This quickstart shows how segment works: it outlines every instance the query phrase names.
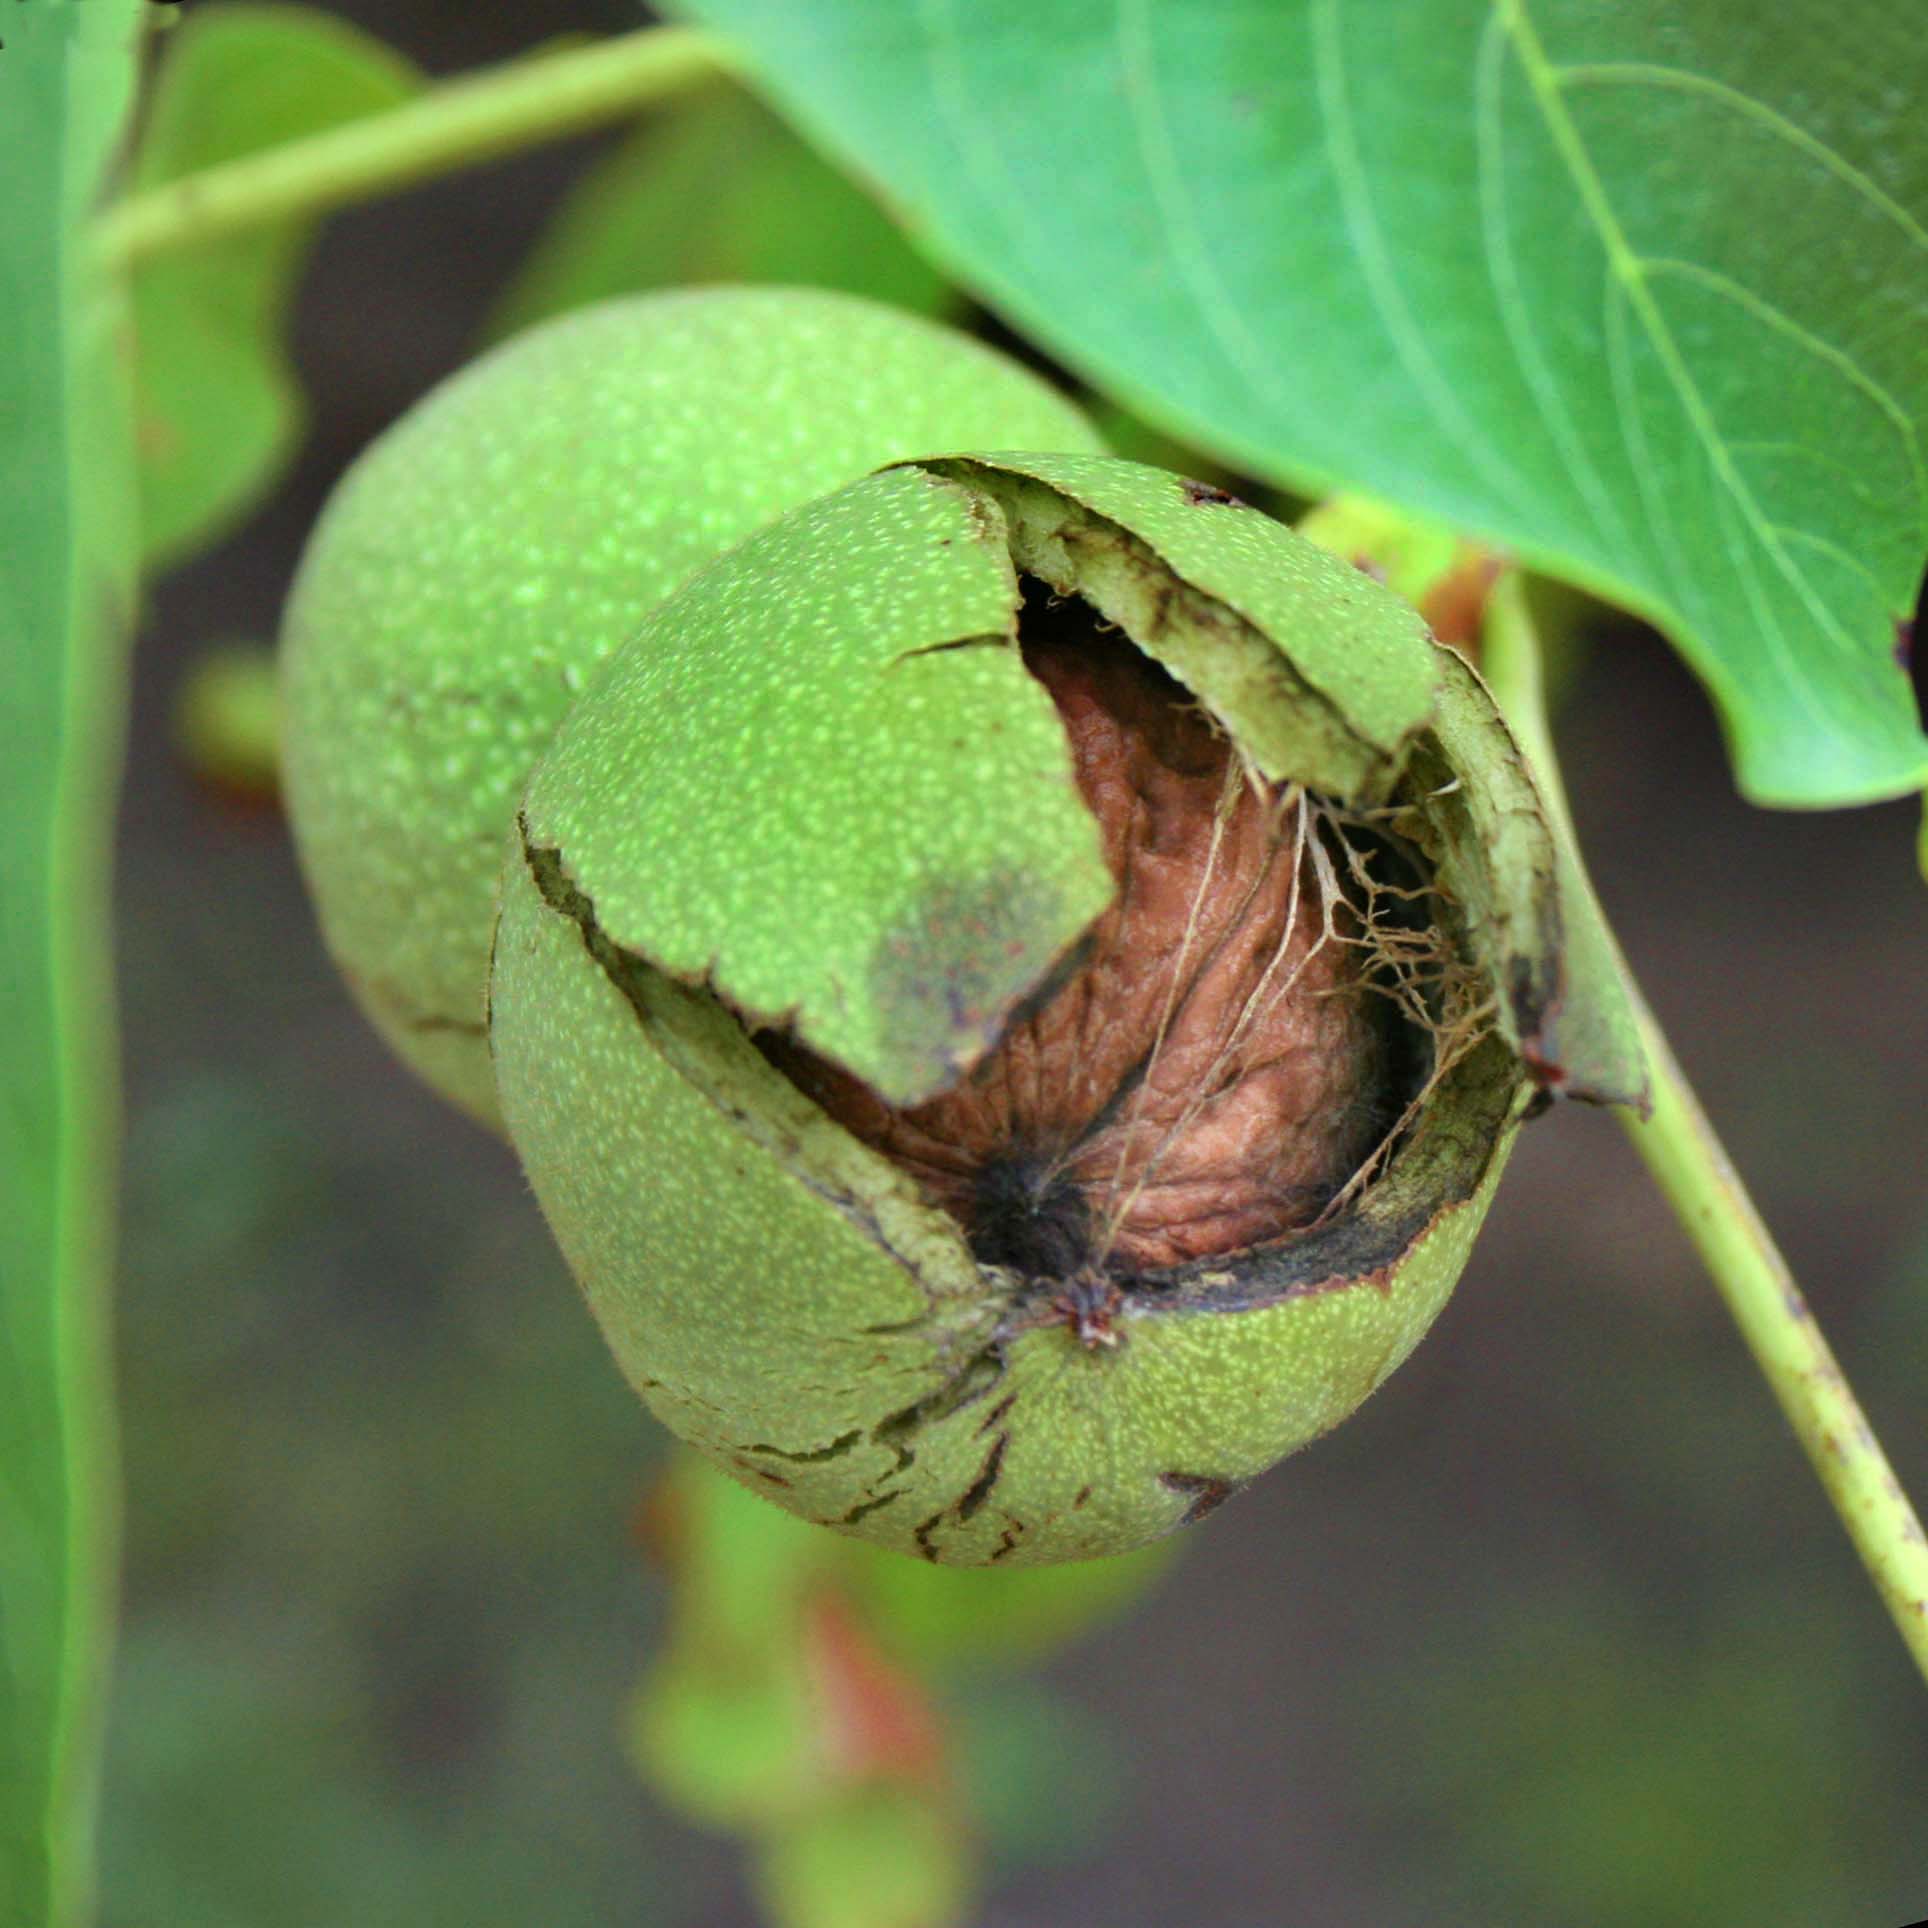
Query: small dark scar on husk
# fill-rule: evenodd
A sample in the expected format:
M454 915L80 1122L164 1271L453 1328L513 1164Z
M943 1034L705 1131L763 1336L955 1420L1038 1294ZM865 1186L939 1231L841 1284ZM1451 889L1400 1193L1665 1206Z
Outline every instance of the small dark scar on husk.
M1178 1523L1181 1527L1193 1525L1214 1512L1244 1486L1244 1481L1237 1482L1218 1477L1168 1471L1159 1475L1160 1483L1189 1502L1187 1509Z
M738 1469L772 1485L783 1488L790 1488L793 1484L792 1480L770 1468L761 1466L739 1458L736 1462Z
M841 1435L824 1446L806 1450L790 1450L771 1444L760 1443L748 1444L742 1449L745 1453L771 1457L792 1464L806 1465L826 1463L845 1454L858 1444L863 1436L861 1430L852 1430Z
M978 1426L977 1430L980 1436L1000 1424L1009 1413L1017 1401L1018 1394L1014 1391L998 1403Z
M488 1025L478 1019L464 1019L442 1014L425 1014L405 1019L406 1029L415 1034L452 1034L480 1038L487 1036Z
M1010 1443L1010 1432L999 1432L993 1441L982 1465L970 1484L954 1502L934 1512L914 1529L913 1539L922 1557L933 1563L940 1563L942 1556L933 1536L947 1518L961 1525L968 1523L986 1504L999 1480L1005 1455ZM999 1549L990 1556L993 1560L1003 1557L1015 1544L1016 1532L1007 1532ZM1012 1525L1019 1533L1023 1529L1014 1521Z
M977 1476L958 1501L955 1508L955 1515L960 1523L968 1522L984 1506L1000 1475L1003 1459L1010 1443L1010 1433L1004 1432L997 1435Z
M1247 507L1252 506L1230 492L1211 484L1187 478L1181 478L1181 486L1188 501L1197 506L1220 506Z
M852 1527L870 1515L893 1503L902 1496L902 1489L893 1490L867 1498L853 1506L844 1514L828 1524L844 1528Z

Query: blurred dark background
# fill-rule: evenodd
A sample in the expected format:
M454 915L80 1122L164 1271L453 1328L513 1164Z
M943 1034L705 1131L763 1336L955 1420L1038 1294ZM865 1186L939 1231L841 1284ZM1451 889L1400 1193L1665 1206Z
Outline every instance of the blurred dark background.
M334 476L376 432L472 351L484 312L595 142L549 149L338 218L323 237L295 325L315 430L295 477L237 537L154 587L140 638L122 852L120 945L129 1100L120 1351L127 1471L127 1597L103 1836L111 1928L289 1928L371 1922L736 1928L755 1919L734 1850L663 1813L625 1762L621 1721L663 1612L631 1523L663 1441L609 1365L508 1152L442 1108L388 1060L323 959L278 816L197 783L169 745L181 679L208 644L271 637L298 548ZM1928 1915L1928 1739L1920 1683L1689 1250L1608 1117L1570 1110L1530 1127L1462 1287L1431 1340L1358 1419L1204 1525L1137 1611L1058 1656L1036 1681L1061 1763L1030 1826L997 1836L986 1921L1019 1925L1452 1923L1882 1925ZM1601 625L1563 697L1560 731L1586 847L1627 950L1914 1492L1928 1492L1928 917L1909 806L1808 817L1753 812L1736 801L1707 701L1653 635ZM521 51L534 35L519 11L441 0L337 5L437 73ZM545 10L541 32L633 25L632 5L579 0Z

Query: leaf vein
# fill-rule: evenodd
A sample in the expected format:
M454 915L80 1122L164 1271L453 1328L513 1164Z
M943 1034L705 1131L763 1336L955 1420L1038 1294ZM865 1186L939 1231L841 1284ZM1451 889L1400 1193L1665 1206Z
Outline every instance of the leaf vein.
M1530 526L1533 520L1520 476L1494 448L1481 427L1463 407L1428 350L1401 287L1375 213L1369 179L1358 149L1347 90L1345 63L1338 22L1338 0L1313 0L1311 14L1315 79L1323 127L1323 147L1334 176L1343 222L1384 328L1405 371L1449 443L1470 457L1515 516Z
M1548 69L1561 86L1571 88L1595 85L1643 85L1668 90L1701 94L1755 121L1829 171L1902 230L1915 245L1928 252L1928 228L1836 149L1762 101L1709 76L1660 64L1599 62L1574 64Z
M1778 541L1727 450L1708 404L1649 288L1641 259L1628 241L1593 161L1560 96L1559 71L1552 65L1529 17L1527 0L1499 0L1521 63L1553 138L1629 304L1655 352L1719 485L1713 492L1715 503L1730 505L1823 632L1854 655L1856 648L1789 553ZM1828 705L1777 627L1768 626L1772 653L1788 689L1818 722L1828 714ZM1751 603L1760 586L1750 573L1742 571Z
M1015 189L995 140L989 137L983 115L972 110L963 52L963 41L956 24L955 0L917 0L931 93L952 142L985 205L1003 231L1005 243L1016 255L1050 258L1046 238L1032 227L1023 197Z
M1602 283L1602 327L1607 349L1608 370L1615 403L1615 418L1640 500L1656 558L1667 577L1676 608L1683 616L1691 601L1692 574L1664 506L1656 497L1656 473L1641 417L1639 397L1626 334L1624 285L1610 276Z
M1928 475L1924 471L1917 427L1892 392L1865 371L1848 352L1814 332L1790 314L1732 278L1700 264L1680 258L1651 256L1642 261L1647 278L1671 277L1695 282L1738 306L1763 325L1783 334L1841 375L1865 395L1895 430L1915 481L1918 515L1924 532L1928 534Z
M1125 86L1121 91L1129 109L1134 137L1179 266L1199 314L1238 372L1276 401L1286 401L1275 362L1245 324L1237 304L1214 265L1185 184L1159 86L1155 47L1150 30L1150 0L1117 0L1115 34Z
M1505 38L1499 14L1493 11L1481 33L1475 68L1475 124L1482 245L1496 306L1524 380L1547 431L1592 516L1595 532L1608 558L1632 547L1629 531L1565 403L1536 332L1513 251L1507 219L1506 183L1508 166L1500 102Z
M1832 539L1801 527L1777 524L1774 531L1781 540L1806 547L1828 558L1865 581L1882 609L1887 609L1890 601L1889 592L1863 560Z

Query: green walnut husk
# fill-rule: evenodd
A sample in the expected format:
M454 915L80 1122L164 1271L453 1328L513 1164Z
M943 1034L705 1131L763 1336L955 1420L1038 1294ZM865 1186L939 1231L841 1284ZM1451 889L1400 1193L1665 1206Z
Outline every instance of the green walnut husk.
M691 581L603 669L534 771L505 867L491 987L491 1036L504 1115L542 1205L621 1365L659 1418L747 1485L800 1515L936 1562L1027 1565L1122 1552L1199 1517L1258 1472L1341 1421L1411 1352L1465 1263L1521 1116L1537 1092L1635 1099L1642 1075L1624 1011L1570 965L1595 916L1515 745L1474 673L1371 578L1220 492L1136 464L1087 456L986 455L894 467L791 514ZM1073 751L1072 711L1043 680L1054 625L1076 618L1075 661L1161 679L1228 744L1226 821L1248 787L1277 824L1309 825L1281 874L1337 891L1327 924L1353 960L1307 1006L1324 1099L1300 1123L1376 1119L1353 1168L1277 1234L1160 1262L1157 1225L1137 1257L1081 1228L1054 1276L1051 1240L985 1251L1006 1207L963 1208L912 1173L876 1121L975 1095L1059 995L1080 995L1102 920L1141 886L1119 874ZM1383 1089L1361 1100L1329 1047L1375 1037L1358 1058ZM1128 1105L1155 1087L1165 1020L1141 1050ZM1080 1197L1113 1233L1132 1199ZM964 1187L982 1198L1001 1150ZM1171 1095L1195 1126L1206 1099ZM1241 1101L1236 1067L1213 1102Z
M612 300L531 330L465 368L414 407L351 468L317 525L291 596L283 635L286 803L326 942L359 1002L399 1056L445 1096L487 1124L498 1122L482 1017L501 838L532 763L597 662L633 632L656 601L729 546L779 514L892 460L986 444L1099 447L1079 411L1035 375L967 336L872 302L818 290L744 286Z

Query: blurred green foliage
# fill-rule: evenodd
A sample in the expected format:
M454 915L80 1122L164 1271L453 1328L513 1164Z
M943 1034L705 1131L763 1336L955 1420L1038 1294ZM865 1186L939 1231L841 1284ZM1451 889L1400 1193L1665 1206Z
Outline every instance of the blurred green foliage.
M945 1692L987 1668L1026 1662L1133 1601L1170 1559L1170 1543L1118 1560L1008 1573L932 1567L821 1531L751 1494L696 1455L679 1451L650 1503L648 1536L671 1580L671 1622L637 1701L632 1744L647 1783L693 1820L746 1835L758 1851L770 1917L784 1928L888 1928L959 1921L972 1885L972 1834L1007 1864L1053 1849L1014 1789L1044 1795L1038 1765L1072 1785L1106 1787L1102 1750L1033 1695L1023 1705L959 1696L982 1713L961 1749ZM1048 1798L1042 1811L1087 1847L1107 1816L1101 1800L1056 1808Z
M135 539L126 388L114 353L126 330L120 291L100 276L85 224L122 137L135 90L139 0L106 0L90 7L6 7L0 18L0 761L0 1299L0 1921L63 1928L84 1921L90 1904L99 1740L114 1606L114 1443L107 1308L114 1232L115 1038L108 935L113 807L126 693L125 650Z
M123 1366L132 1598L115 1711L109 1773L118 1797L106 1836L105 1920L129 1928L179 1922L202 1928L336 1928L348 1921L598 1924L677 1918L676 1849L638 1807L608 1722L582 1721L583 1695L610 1711L621 1699L653 1619L627 1529L653 1441L504 1166L434 1176L389 1135L316 1130L314 1083L191 1058L137 1113L129 1146ZM218 963L204 994L234 998L276 966L266 929ZM150 980L135 1002L143 1020L183 992L178 979Z
M278 794L280 717L278 674L273 652L261 644L234 642L209 646L201 654L177 691L171 721L175 746L185 765L201 778L241 798L270 801Z
M1460 1881L1506 1919L1601 1928L1695 1928L1715 1922L1801 1923L1807 1928L1854 1928L1870 1919L1868 1843L1887 1837L1898 1858L1911 1825L1918 1853L1928 1854L1928 1826L1910 1792L1880 1771L1856 1739L1860 1721L1853 1690L1814 1693L1803 1664L1842 1609L1841 1590L1828 1584L1768 1595L1755 1573L1672 1621L1659 1619L1612 1585L1578 1592L1530 1584L1494 1617L1477 1671L1428 1642L1438 1681L1399 1765L1413 1797L1478 1817L1454 1844ZM1860 1757L1867 1771L1843 1775L1836 1764ZM1437 1881L1427 1884L1426 1907L1440 1908Z
M137 451L140 465L144 551L150 566L166 566L218 537L272 487L299 444L306 412L287 342L292 297L312 241L312 221L277 224L144 263L132 279L137 353ZM417 91L420 76L385 44L321 9L234 2L191 11L167 40L132 170L132 187L143 190L394 106Z
M1552 1463L1583 1463L1598 1482L1589 1510L1622 1517L1641 1541L1694 1548L1692 1568L1662 1574L1634 1559L1488 1560L1489 1599L1451 1596L1407 1625L1401 1666L1380 1672L1362 1714L1356 1772L1388 1835L1401 1841L1402 1886L1415 1917L1533 1922L1536 1928L1696 1928L1741 1921L1833 1928L1915 1920L1928 1908L1928 1759L1913 1698L1886 1695L1894 1657L1871 1637L1880 1616L1856 1569L1830 1552L1820 1498L1802 1490L1783 1424L1736 1351L1660 1361L1652 1336L1628 1330L1626 1306L1575 1312L1574 1355L1591 1360L1543 1447ZM1915 1247L1869 1297L1847 1345L1878 1364L1860 1388L1878 1422L1890 1420L1904 1480L1928 1472L1928 1434L1917 1423L1928 1350L1928 1220ZM1791 1561L1785 1543L1792 1499L1813 1556Z
M507 291L490 324L491 337L509 334L538 320L609 296L672 286L741 281L819 287L859 294L933 317L955 313L962 299L918 253L875 201L826 163L754 95L720 78L707 89L663 108L586 172Z

